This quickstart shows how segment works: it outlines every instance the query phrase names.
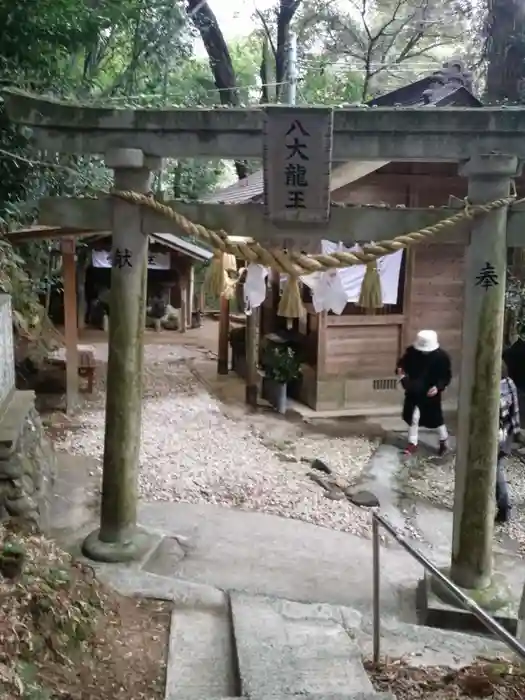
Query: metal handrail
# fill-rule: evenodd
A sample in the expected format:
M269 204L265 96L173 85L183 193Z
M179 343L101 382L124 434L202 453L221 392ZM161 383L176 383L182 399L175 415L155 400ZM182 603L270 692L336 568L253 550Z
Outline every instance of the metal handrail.
M406 541L404 537L384 517L377 513L372 513L373 570L373 660L375 664L379 664L380 654L380 550L379 524L415 559L442 584L447 588L453 598L464 608L468 610L498 639L505 644L523 659L525 659L525 648L516 638L489 615L460 589L420 552Z

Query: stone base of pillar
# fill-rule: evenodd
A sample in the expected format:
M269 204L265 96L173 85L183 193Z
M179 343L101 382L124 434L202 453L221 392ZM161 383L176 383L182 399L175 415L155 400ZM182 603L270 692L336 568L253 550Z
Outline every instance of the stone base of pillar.
M473 613L457 604L447 589L430 574L426 573L424 578L419 581L416 593L416 604L419 623L426 626L459 631L482 632L488 631ZM463 593L470 598L513 635L517 634L519 607L519 600L513 594L504 576L500 574L495 574L491 586L482 590L461 589ZM443 574L449 575L449 570L443 570Z
M217 367L217 371L219 375L228 375L229 373L228 360L223 360L219 359L218 362Z
M135 532L119 541L115 542L105 542L99 539L100 530L98 529L89 534L82 543L81 550L83 555L93 561L107 563L118 563L135 562L147 559L159 544L160 536L141 529L137 528Z

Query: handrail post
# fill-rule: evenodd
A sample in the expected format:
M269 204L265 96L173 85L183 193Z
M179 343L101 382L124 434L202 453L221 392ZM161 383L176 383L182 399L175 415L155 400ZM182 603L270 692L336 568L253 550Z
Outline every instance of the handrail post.
M459 605L470 612L499 640L504 643L521 658L525 660L525 646L478 605L475 601L470 598L448 578L429 560L420 552L409 544L406 540L386 518L377 513L372 513L373 574L373 660L376 665L379 661L380 655L380 551L379 528L380 524L394 539L394 540L450 592Z
M379 523L374 514L372 517L372 533L373 555L373 664L378 665L380 658L380 552Z

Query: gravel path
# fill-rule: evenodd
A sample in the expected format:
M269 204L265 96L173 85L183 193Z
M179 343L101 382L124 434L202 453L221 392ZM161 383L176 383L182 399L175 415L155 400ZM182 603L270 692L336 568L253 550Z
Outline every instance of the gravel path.
M191 371L189 361L200 351L182 347L150 345L145 348L146 374L139 484L141 496L150 501L180 501L192 503L204 502L271 513L365 536L370 534L370 512L354 507L347 501L333 501L324 497L322 490L307 477L311 460L319 458L327 462L336 474L351 483L361 474L376 446L375 442L359 437L336 438L304 431L300 427L270 414L256 417L227 415L225 407L208 392ZM101 459L104 434L104 396L103 386L78 419L80 426L62 435L55 443L57 449ZM100 348L102 359L106 349Z
M406 471L402 489L408 494L451 510L453 506L454 492L454 458L444 463L434 458L422 458L417 461L417 468ZM525 556L525 464L524 459L515 454L507 463L505 472L508 484L512 507L511 520L506 525L497 525L494 537L501 543L505 538L509 538L516 543L516 547L520 554Z

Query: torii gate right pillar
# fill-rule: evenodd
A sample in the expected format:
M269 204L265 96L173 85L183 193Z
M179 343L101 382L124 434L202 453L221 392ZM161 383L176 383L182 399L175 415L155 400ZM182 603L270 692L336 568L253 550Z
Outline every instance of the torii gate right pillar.
M481 606L507 624L509 596L505 582L493 572L493 542L495 511L495 487L499 426L500 392L507 252L507 206L478 217L473 221L465 264L465 302L463 323L460 379L452 552L450 574L451 580ZM461 169L461 173L469 178L468 194L471 204L481 204L509 196L513 179L519 170L517 157L502 155L473 156ZM431 579L431 589L444 602L455 607L455 603L435 579ZM456 613L463 618L463 611Z
M486 589L492 584L492 554L495 510L495 477L498 447L500 389L507 253L507 208L504 207L480 217L474 222L466 257L465 282L465 300L458 414L458 439L455 481L454 525L451 576L455 584L466 589ZM518 163L516 156L488 155L474 157L463 166L461 173L469 178L468 197L473 205L509 196L512 180L517 175Z

